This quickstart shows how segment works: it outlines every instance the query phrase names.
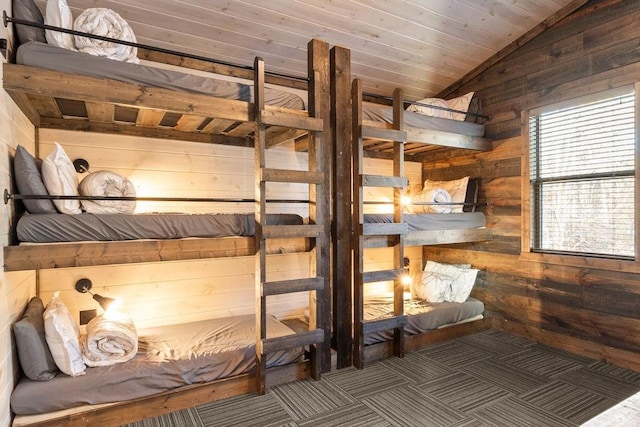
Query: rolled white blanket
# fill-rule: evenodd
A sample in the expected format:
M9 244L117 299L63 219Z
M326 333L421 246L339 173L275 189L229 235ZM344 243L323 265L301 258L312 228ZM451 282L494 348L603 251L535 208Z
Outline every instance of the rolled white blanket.
M442 188L435 188L430 190L424 190L415 195L412 199L413 207L413 211L416 213L448 213L452 212L453 206L447 203L452 203L452 197L449 192ZM414 203L426 203L432 203L428 205L420 205ZM438 205L438 203L443 203L442 205Z
M116 12L110 9L104 8L89 8L80 14L74 22L74 30L110 38L132 42L137 41L132 29L126 21ZM126 62L138 63L137 52L137 48L82 36L74 35L75 45L79 51L93 55Z
M125 314L118 312L109 313L95 317L87 324L86 330L86 334L81 337L83 357L85 364L92 367L101 366L107 366L125 362L129 360L135 356L138 350L138 335L133 321Z
M88 174L80 183L78 188L80 196L103 197L135 197L136 193L133 184L126 178L116 173L109 171L98 171ZM86 212L96 214L110 214L114 213L125 214L133 214L136 206L136 201L110 200L82 200L82 206Z

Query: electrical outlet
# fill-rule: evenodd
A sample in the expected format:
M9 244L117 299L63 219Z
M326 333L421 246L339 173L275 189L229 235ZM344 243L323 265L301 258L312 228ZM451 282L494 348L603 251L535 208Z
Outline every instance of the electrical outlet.
M96 309L93 309L89 310L84 310L80 311L79 315L80 321L80 325L84 325L88 323L92 319L97 316L97 311Z

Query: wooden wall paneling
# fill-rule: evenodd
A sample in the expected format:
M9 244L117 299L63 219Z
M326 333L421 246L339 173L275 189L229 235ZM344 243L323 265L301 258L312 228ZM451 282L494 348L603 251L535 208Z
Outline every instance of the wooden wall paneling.
M252 257L231 258L91 267L68 268L44 270L40 271L40 296L46 304L55 291L61 291L61 298L69 308L74 318L78 319L79 311L99 308L89 295L75 292L75 281L86 277L93 281L94 292L122 300L122 310L128 313L139 328L229 316L254 313L253 266ZM268 277L272 280L308 277L309 253L298 254L270 255ZM301 316L308 305L307 295L293 294L269 300L268 312L279 318Z
M89 161L91 171L110 170L128 177L134 185L138 196L253 198L252 148L200 144L153 139L144 139L114 135L95 135L83 133L53 130L43 130L41 140L42 157L46 156L53 148L53 141L60 142L71 159L84 158ZM200 213L217 212L253 212L253 203L137 202L137 212L155 212L159 211ZM306 154L293 152L288 145L268 150L268 160L279 166L287 165L296 169L306 167L307 161ZM296 199L307 200L308 188L303 184L274 185L269 187L268 197L274 199ZM276 207L282 212L297 213L305 217L309 214L303 203Z
M627 331L637 329L640 315L637 308L640 292L637 282L640 269L638 262L528 253L528 164L526 130L528 109L634 83L640 79L640 58L637 53L639 30L629 23L637 20L639 3L624 1L602 1L591 4L564 20L470 81L464 90L477 90L483 100L484 111L493 117L487 128L491 136L504 138L493 142L494 150L470 158L459 152L434 152L424 158L424 169L435 176L451 176L444 169L482 175L481 194L490 204L485 210L495 240L479 245L451 245L425 248L425 257L448 262L470 262L482 271L472 294L485 302L487 311L494 316L493 325L508 332L534 339L546 344L633 369L640 370L637 355L640 350L637 337ZM613 29L619 27L623 30L618 36Z
M20 319L28 302L35 294L35 276L33 272L18 272L16 273L3 273L3 279L0 285L0 345L4 350L0 356L0 422L9 425L10 416L9 399L19 375L20 369L15 345L11 328L13 324Z
M10 409L10 397L20 372L12 331L12 324L20 318L29 301L36 293L37 282L36 275L33 271L10 273L0 272L0 348L4 349L0 354L0 425L6 426L10 425L12 416ZM0 91L0 178L3 188L13 190L14 183L12 179L12 162L16 146L19 144L25 147L31 154L36 154L35 148L36 132L28 117L21 112L9 95L4 91ZM0 212L2 219L2 226L0 230L0 237L3 247L16 240L13 232L14 212L23 210L21 203L11 202L4 205ZM3 256L0 251L0 258L4 264ZM10 2L4 2L7 6Z
M59 142L71 158L85 158L90 162L90 171L111 170L130 178L140 196L244 197L253 198L254 173L253 148L203 144L126 136L88 133L43 129L41 133L40 146L43 158L53 149L53 141ZM45 270L42 275L43 297L48 299L58 283L64 283L63 300L70 299L73 314L96 305L72 289L74 283L85 270L91 272L92 280L104 283L105 278L128 276L121 285L108 285L106 290L111 291L114 287L127 298L126 307L142 326L197 320L205 318L253 312L253 298L246 299L246 289L252 289L253 266L245 266L244 261L225 259L176 262L157 264L143 264L77 269ZM201 213L214 212L254 212L253 203L194 203L138 202L138 211L160 211ZM295 153L289 145L268 150L266 159L277 167L301 170L307 168L308 158L307 153ZM271 263L279 277L301 277L308 272L308 254L285 254L282 262L277 257ZM306 296L294 295L289 299L274 299L269 312L279 317L301 316L308 303ZM268 189L269 198L308 199L308 186L303 184L274 185ZM309 212L304 204L273 205L273 212L289 212L307 216ZM164 281L170 276L167 267L182 272L191 270L200 274L199 279L171 279L172 287ZM192 291L176 294L175 290L189 287ZM225 286L231 291L219 294L219 288ZM140 296L146 293L154 295L146 300ZM217 298L200 298L215 293ZM72 273L74 278L58 279ZM227 271L233 271L233 276L227 277ZM274 242L286 246L290 242ZM153 271L166 272L159 276Z

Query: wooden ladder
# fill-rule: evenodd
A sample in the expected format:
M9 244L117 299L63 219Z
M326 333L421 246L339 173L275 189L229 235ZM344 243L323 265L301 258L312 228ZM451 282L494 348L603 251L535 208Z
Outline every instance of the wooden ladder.
M328 101L320 104L313 92L317 79L324 74L328 79L328 67L324 73L313 70L316 74L310 83L309 98L309 115L303 115L264 105L264 62L258 57L255 62L255 141L256 255L255 260L256 296L256 344L257 386L258 393L263 394L266 389L266 362L268 353L308 346L311 360L311 377L318 380L325 360L330 363L329 358L322 357L330 350L326 336L328 332L329 286L328 224L324 222L328 212L328 164L322 141L328 122L322 110L328 111ZM268 239L297 238L308 238L312 240L312 249L310 255L309 278L273 281L267 280L267 266L269 259L266 254L266 243ZM304 183L309 185L309 223L304 225L268 225L266 221L267 183ZM310 292L310 315L308 331L285 336L268 338L266 329L267 297L305 291ZM266 154L267 144L266 129L268 125L309 131L309 166L307 171L276 169L267 167ZM323 57L328 61L328 44L313 39L309 46L310 67L318 67L317 62Z
M403 221L402 195L409 182L404 175L404 144L407 135L403 130L403 103L401 90L394 91L393 114L393 124L391 129L363 125L362 108L362 83L357 78L352 83L353 149L354 158L353 167L353 221L354 227L352 240L353 254L354 314L354 349L353 360L354 366L360 369L364 367L364 335L390 329L394 329L393 354L398 357L404 357L404 326L408 320L404 314L403 301L404 287L401 280L405 274L403 241L407 231L407 226ZM363 309L364 299L364 286L369 282L394 281L394 316L365 322ZM393 188L394 222L382 224L364 224L364 187ZM393 176L363 174L363 160L364 154L363 143L365 138L390 141L393 147ZM368 236L387 236L388 247L394 247L394 261L392 269L364 272L364 252Z

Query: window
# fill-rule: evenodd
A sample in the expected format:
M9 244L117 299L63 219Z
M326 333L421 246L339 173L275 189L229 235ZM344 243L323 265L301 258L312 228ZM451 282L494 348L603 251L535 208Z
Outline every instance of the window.
M635 221L634 216L634 160L635 156L634 109L634 94L631 88L620 93L609 93L595 102L574 102L570 105L545 108L544 112L531 112L529 123L531 227L530 245L532 251L625 258L634 258Z

